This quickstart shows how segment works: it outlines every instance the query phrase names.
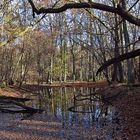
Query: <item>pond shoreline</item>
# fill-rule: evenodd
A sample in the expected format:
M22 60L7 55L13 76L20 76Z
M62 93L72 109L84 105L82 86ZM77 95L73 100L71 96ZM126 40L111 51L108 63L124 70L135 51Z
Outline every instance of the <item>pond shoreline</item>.
M67 140L85 140L89 139L102 140L108 140L104 134L105 129L108 129L108 126L103 129L96 129L92 128L86 129L83 127L71 126L70 128L66 128L61 124L60 120L48 115L44 114L41 115L38 113L27 119L21 121L15 114L15 116L11 114L0 113L0 134L1 140L17 140L15 139L22 140L62 140L60 139ZM121 91L121 93L116 99L110 100L111 102L116 108L119 113L116 119L116 122L120 124L119 125L113 127L115 127L122 133L116 133L117 137L116 139L121 140L128 139L133 140L137 140L140 136L140 132L139 128L140 122L139 118L140 114L140 108L139 104L140 96L140 89L139 87L131 89L131 91L129 88L122 86L118 86L120 87L107 88L104 93L110 93L105 95L107 97L111 95L113 96L116 92ZM23 91L21 90L11 88L9 89L2 89L1 92L5 95L11 95L17 97L21 97ZM110 140L112 139L111 137Z

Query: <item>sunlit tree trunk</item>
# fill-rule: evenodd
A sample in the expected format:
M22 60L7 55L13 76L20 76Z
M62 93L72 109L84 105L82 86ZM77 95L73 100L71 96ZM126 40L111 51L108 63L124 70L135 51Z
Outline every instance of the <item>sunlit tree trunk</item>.
M74 82L76 79L76 73L75 62L75 58L74 49L74 45L71 46L71 47L72 61L72 78Z
M50 61L50 83L54 82L53 81L53 56L51 56Z

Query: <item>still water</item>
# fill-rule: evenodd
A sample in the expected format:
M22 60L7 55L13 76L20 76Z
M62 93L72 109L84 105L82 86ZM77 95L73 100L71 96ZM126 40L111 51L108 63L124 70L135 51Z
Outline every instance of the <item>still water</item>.
M42 109L43 109L45 114L55 117L61 121L63 127L69 126L73 126L80 125L89 128L93 126L99 128L100 128L107 125L111 125L114 121L116 118L116 112L114 107L110 104L106 103L102 101L100 95L96 94L96 89L82 88L48 88L42 88L30 94L29 93L24 95L26 98L30 98L33 99L32 101L27 104L35 108Z

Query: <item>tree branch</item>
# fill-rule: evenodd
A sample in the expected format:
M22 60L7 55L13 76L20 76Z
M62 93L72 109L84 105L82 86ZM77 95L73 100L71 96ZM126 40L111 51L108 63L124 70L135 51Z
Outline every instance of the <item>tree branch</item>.
M35 14L36 13L38 15L46 13L46 14L49 13L60 13L65 11L69 9L77 9L88 8L92 8L108 12L115 13L119 15L123 18L131 23L136 25L139 26L140 26L140 19L136 17L135 17L126 11L125 11L119 6L116 8L106 5L99 3L92 2L88 3L89 2L73 3L69 3L65 4L62 6L58 8L47 8L43 7L39 9L37 9L32 0L28 0L28 1L30 4L32 8L33 12L33 17Z
M134 58L135 57L140 55L140 49L138 49L133 51L132 51L128 53L122 54L124 55L119 55L118 57L111 59L105 62L98 70L96 74L97 75L102 71L108 67L112 64L117 63L126 59Z

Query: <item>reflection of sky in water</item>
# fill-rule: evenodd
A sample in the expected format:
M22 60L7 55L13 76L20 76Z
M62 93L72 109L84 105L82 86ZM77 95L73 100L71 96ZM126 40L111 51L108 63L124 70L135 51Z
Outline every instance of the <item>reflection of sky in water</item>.
M107 125L107 124L109 125L112 121L113 116L114 112L113 107L109 107L111 106L105 108L105 109L97 102L92 109L94 108L93 112L91 113L77 113L68 111L63 109L61 105L59 105L55 106L56 110L55 108L55 115L58 119L62 121L63 126L66 126L81 125L85 127L90 127L94 125L95 126L98 128L102 127L103 125ZM90 107L88 107L87 108L90 112Z
M73 136L75 136L77 132L76 133L76 128L80 128L85 129L82 131L91 130L102 130L105 134L107 136L107 140L113 140L114 138L114 132L118 131L117 132L117 136L119 134L120 130L116 130L116 128L112 128L112 124L116 124L116 118L119 119L114 107L110 105L104 103L98 100L99 99L101 98L100 95L93 96L92 98L93 100L97 97L96 101L92 101L86 100L78 102L78 103L73 101L74 95L77 97L77 95L85 94L82 98L82 99L88 96L89 97L88 93L94 93L95 89L91 90L82 88L78 89L59 88L53 89L49 90L43 90L41 93L41 90L36 93L38 94L29 95L28 93L27 98L31 97L33 100L27 105L31 106L35 108L39 108L45 110L44 113L46 113L46 117L48 115L54 117L56 117L56 119L61 121L62 127L66 129L73 128L70 130ZM74 111L78 111L76 112L68 111L68 107L69 109L70 107L74 107ZM82 96L78 96L78 100L80 97ZM79 113L79 112L83 112L84 113Z
M71 91L70 93L68 89L63 90L63 89L56 90L56 89L54 90L50 90L52 91L48 94L47 92L43 93L44 91L38 95L33 99L36 99L32 102L32 106L37 108L37 107L39 104L41 108L46 110L46 113L54 116L62 122L62 126L67 127L65 126L70 126L81 125L84 127L90 127L94 126L98 128L99 128L105 125L110 125L110 122L111 124L115 109L111 106L104 106L100 101L96 101L91 105L84 106L85 104L85 102L83 102L83 106L78 106L74 109L78 111L79 110L85 112L85 113L77 113L68 111L68 108L72 106L73 106L73 94ZM82 92L86 93L83 88ZM89 90L87 90L87 94L89 94ZM92 112L90 113L86 113L87 112Z
M60 88L62 89L57 89L45 90L37 92L36 96L32 96L34 100L30 103L30 106L32 106L35 108L39 108L45 110L46 114L52 116L61 121L62 125L62 127L66 129L70 126L72 127L71 133L76 134L76 127L79 127L86 128L86 130L89 130L94 128L99 129L105 128L112 125L114 121L115 111L114 107L110 105L107 105L100 101L85 101L85 100L79 103L79 102L74 103L73 98L74 96L73 91L75 92L75 95L81 95L81 93L85 93L83 94L86 95L90 93L90 92L89 88L87 91L83 89L79 90L75 89L70 91L66 88L67 89ZM114 133L114 129L110 128L108 128L106 132L105 132L107 136L108 140L112 140ZM74 107L74 111L78 112L74 112L68 111L69 106L70 107ZM96 95L99 100L100 96ZM93 93L94 91L95 90L90 91ZM83 112L84 113L79 113L79 112ZM95 97L91 98L94 99ZM80 94L78 93L81 92Z

